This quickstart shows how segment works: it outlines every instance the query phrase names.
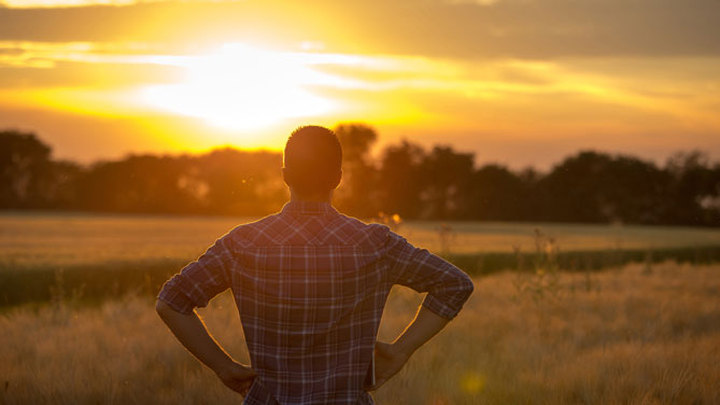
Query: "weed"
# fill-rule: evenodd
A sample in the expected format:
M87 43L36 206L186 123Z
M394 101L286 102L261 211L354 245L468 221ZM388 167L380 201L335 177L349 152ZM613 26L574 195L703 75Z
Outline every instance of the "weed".
M523 255L519 246L513 246L517 259L518 276L514 282L517 293L521 296L530 296L536 304L548 297L555 299L559 297L562 288L559 277L559 272L558 255L559 249L555 238L548 236L540 230L536 228L534 231L534 238L535 250L531 260L532 266L532 272L528 276L527 272L523 272L525 256Z
M455 242L456 238L456 234L452 226L446 223L441 223L436 229L439 240L440 246L440 253L445 256L450 255L450 249L451 245Z

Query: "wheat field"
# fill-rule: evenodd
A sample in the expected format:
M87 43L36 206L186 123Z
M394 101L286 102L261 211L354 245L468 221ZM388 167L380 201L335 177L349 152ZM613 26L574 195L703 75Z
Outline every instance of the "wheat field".
M507 272L476 279L476 290L463 311L445 330L418 351L402 372L373 395L382 404L720 404L720 266L691 267L668 263L654 266L637 265L591 274L558 273L556 284L536 283L537 274ZM211 373L180 347L155 314L151 297L130 296L95 307L79 306L62 302L37 308L16 308L0 314L0 404L239 404L242 398L225 388ZM247 361L236 310L228 293L219 296L200 312L212 333L238 360ZM410 320L421 296L405 288L392 291L381 326L380 339L392 339ZM524 287L529 285L540 286L541 295Z
M64 267L89 264L102 266L115 262L150 263L160 261L176 261L191 260L201 253L219 237L239 224L250 222L253 218L231 217L210 217L147 215L121 215L74 213L43 213L1 212L0 217L0 269L18 269L42 267ZM720 246L720 230L708 228L574 224L479 222L407 221L392 227L412 243L438 253L464 253L497 252L512 253L516 248L526 252L535 250L536 229L552 239L564 251L634 249L658 249L671 247Z

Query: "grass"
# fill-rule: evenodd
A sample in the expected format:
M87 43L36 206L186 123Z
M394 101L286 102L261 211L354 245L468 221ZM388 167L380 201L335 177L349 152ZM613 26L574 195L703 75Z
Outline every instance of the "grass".
M476 279L476 291L459 317L414 356L402 372L374 395L379 404L720 404L720 300L720 266L696 266L652 263L633 265L590 274L558 272L552 293L538 298L520 286L531 284L537 273L502 272ZM178 345L156 316L150 297L132 295L91 306L77 306L61 299L51 306L13 308L0 315L0 403L11 404L141 403L178 404L236 404L240 400ZM247 361L237 313L228 294L222 294L200 312L219 341L238 359ZM421 297L408 289L396 289L390 297L381 327L380 338L387 340L395 336L411 318Z
M148 259L141 261L123 261L57 266L46 265L34 268L0 267L0 312L17 305L28 304L41 305L60 299L70 300L76 303L95 304L107 299L116 299L130 292L152 296L169 277L183 267L190 260L172 259ZM652 252L644 250L558 252L551 258L556 269L587 273L631 263L642 263L649 265L670 260L681 263L704 264L720 262L720 246L686 248L670 248ZM449 254L444 257L473 276L486 275L509 269L535 273L538 259L543 257L536 252L505 253Z
M215 239L235 226L252 219L228 217L193 217L125 215L95 215L74 213L21 213L4 212L0 216L0 311L17 304L49 302L60 295L95 303L107 298L116 298L128 292L143 292L152 295L166 278L203 252ZM533 270L533 261L536 255L537 229L542 230L543 237L562 249L555 255L559 269L579 271L596 270L632 262L655 262L669 260L693 263L720 262L720 230L715 229L559 224L533 224L411 221L401 223L396 230L418 246L440 253L472 275L488 274L507 269Z

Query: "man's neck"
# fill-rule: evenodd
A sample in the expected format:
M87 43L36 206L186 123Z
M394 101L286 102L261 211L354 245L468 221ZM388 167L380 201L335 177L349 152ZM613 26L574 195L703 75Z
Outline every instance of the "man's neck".
M307 202L326 203L331 204L332 196L332 192L330 192L326 195L301 196L291 191L291 201L296 202Z

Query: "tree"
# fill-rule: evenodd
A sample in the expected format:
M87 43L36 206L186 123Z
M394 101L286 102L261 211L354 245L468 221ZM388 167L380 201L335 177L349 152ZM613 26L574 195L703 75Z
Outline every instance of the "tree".
M473 207L473 219L501 221L516 221L527 218L527 205L532 204L528 186L521 177L516 175L505 167L499 165L491 164L482 167L473 174L471 189L471 203Z
M51 148L39 140L35 134L11 130L0 131L0 208L47 208L52 198L48 194L46 189L51 181Z
M50 164L50 171L45 189L45 194L48 200L48 208L63 209L77 209L79 205L78 194L78 180L84 175L86 171L83 167L72 161L52 161Z
M544 178L538 184L544 210L542 219L570 222L613 222L656 223L661 222L661 202L666 176L653 164L633 157L621 156L613 156L592 151L582 151L575 156L571 156L558 165Z
M423 182L421 166L425 157L425 151L419 146L404 140L398 145L389 145L382 152L378 177L378 186L380 206L383 211L389 214L398 214L404 218L418 218L422 208L419 202L423 186Z
M424 179L421 200L425 210L421 215L426 218L445 219L459 219L472 217L474 213L470 205L468 196L474 168L474 155L470 153L457 153L449 146L435 146L431 152L425 157L421 166L422 179Z
M83 209L98 211L144 213L168 213L197 212L198 205L192 194L180 187L179 180L183 171L178 159L167 156L139 155L130 155L122 160L113 162L100 162L92 166L77 182L78 197L80 205Z
M678 152L669 158L666 165L666 171L669 177L664 216L665 220L673 224L702 225L717 225L720 209L717 202L720 198L720 178L718 174L718 166L712 167L708 155L700 151L693 151L689 152Z
M338 137L343 149L343 162L342 166L343 176L340 186L336 194L336 204L342 210L352 215L363 217L371 217L377 215L379 208L376 184L376 170L371 163L370 154L370 149L377 139L377 134L373 128L363 124L343 124L338 126L334 130Z
M720 163L712 164L708 155L700 151L680 152L672 156L663 168L634 157L583 150L565 159L545 175L530 168L516 173L500 165L488 164L475 171L473 153L458 153L449 146L436 146L428 151L406 140L386 146L376 162L369 153L377 138L376 130L364 124L343 124L335 129L344 150L343 181L334 201L339 209L352 215L368 218L383 212L407 218L551 221L605 223L611 222L711 226L720 225ZM0 132L0 209L75 209L95 211L143 213L193 213L259 216L278 210L288 197L281 175L281 154L274 152L219 149L197 156L131 155L120 160L99 162L86 168L72 162L51 160L52 149L32 133L6 130Z
M215 150L210 153L199 158L197 162L197 176L196 180L207 185L206 203L209 211L216 214L251 215L264 215L279 209L286 199L287 193L281 176L282 158L279 153L261 151L257 152L241 151L229 148Z

